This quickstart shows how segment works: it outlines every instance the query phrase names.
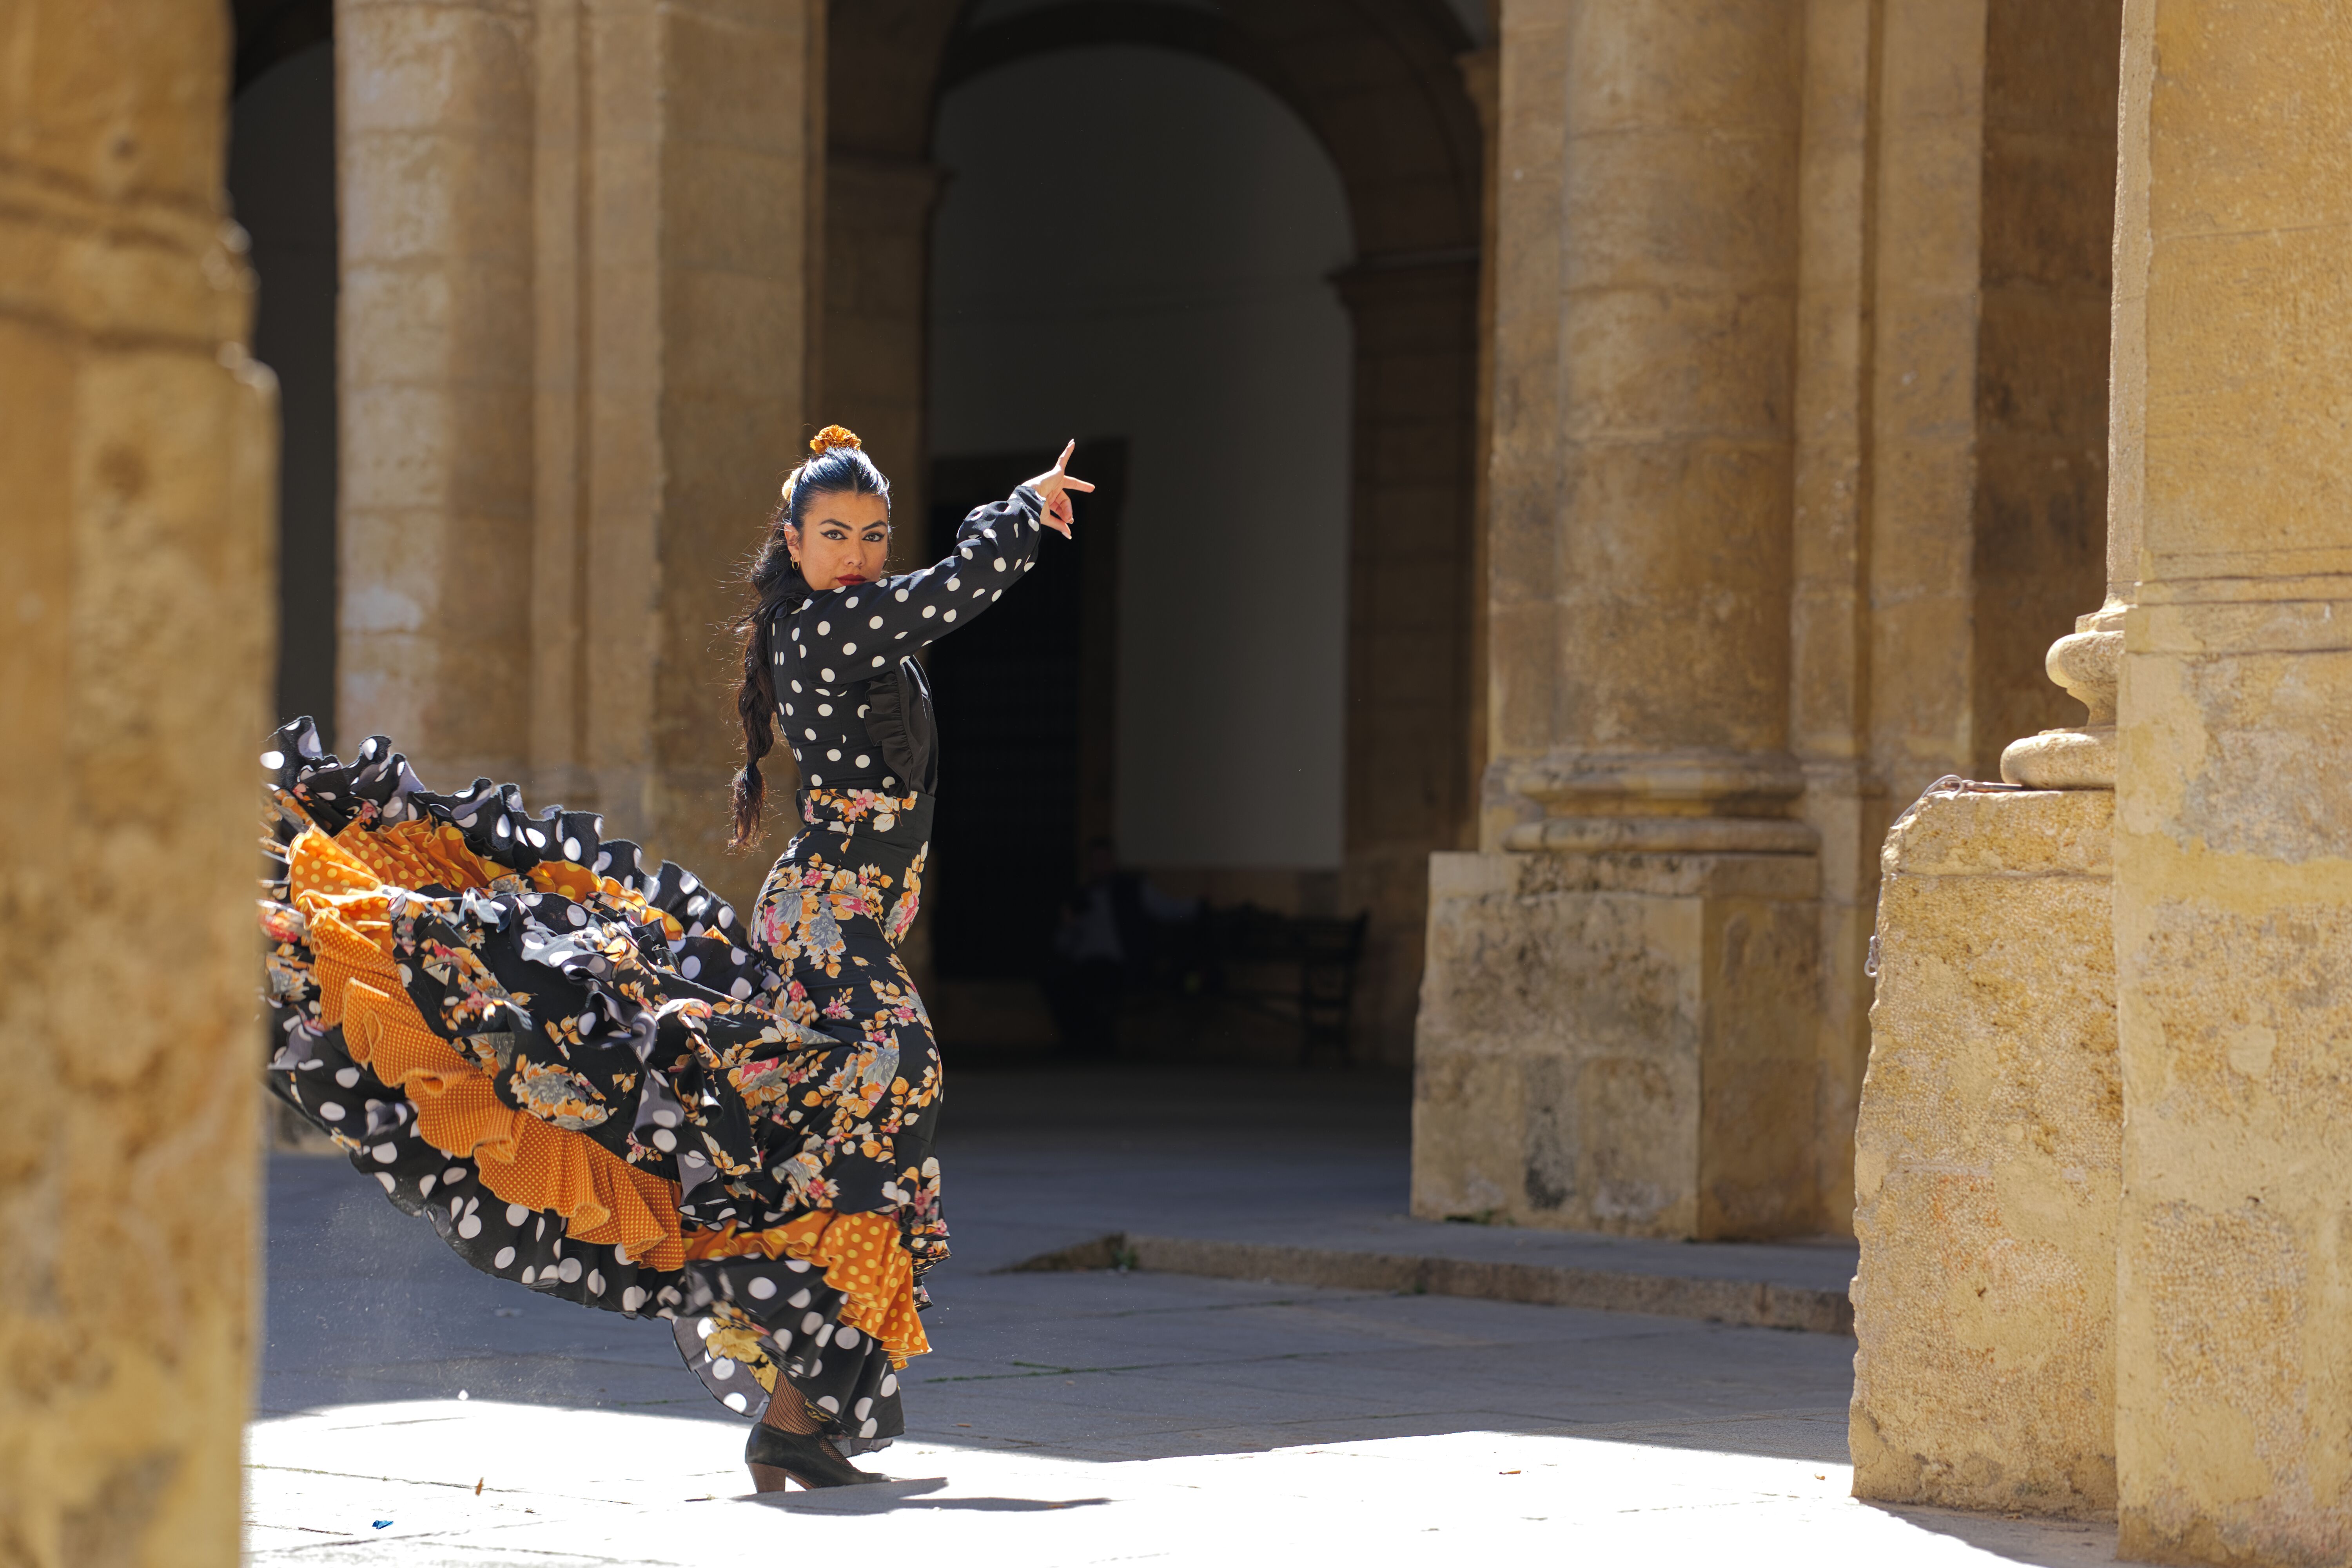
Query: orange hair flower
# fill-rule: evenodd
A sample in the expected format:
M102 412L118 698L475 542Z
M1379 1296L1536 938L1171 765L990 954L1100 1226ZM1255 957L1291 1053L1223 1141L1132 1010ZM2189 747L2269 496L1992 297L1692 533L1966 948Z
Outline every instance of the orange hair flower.
M809 449L813 457L821 457L830 450L844 447L862 450L862 440L853 432L840 425L829 425L819 431L809 442Z

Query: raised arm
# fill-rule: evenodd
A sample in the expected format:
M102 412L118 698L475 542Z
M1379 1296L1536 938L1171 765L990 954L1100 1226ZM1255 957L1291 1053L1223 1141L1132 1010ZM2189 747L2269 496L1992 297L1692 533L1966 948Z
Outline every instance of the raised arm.
M981 613L1035 563L1042 504L1025 485L1008 500L978 507L963 521L954 550L941 561L922 570L817 594L789 618L790 649L826 684L865 679Z
M863 679L970 620L984 610L1034 565L1041 532L1049 526L1067 537L1070 531L1070 490L1092 490L1092 485L1066 475L1073 442L1053 468L1017 488L1008 500L976 508L960 527L954 550L937 563L915 572L830 590L814 596L788 619L790 653L825 683Z

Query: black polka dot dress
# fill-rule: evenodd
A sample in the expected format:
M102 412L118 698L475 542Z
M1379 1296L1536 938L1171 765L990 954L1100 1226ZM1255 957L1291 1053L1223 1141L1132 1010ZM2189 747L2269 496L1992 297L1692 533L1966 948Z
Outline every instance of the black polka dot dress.
M921 1275L948 1255L934 1141L943 1079L928 1017L896 951L919 907L935 774L928 699L914 651L983 612L1034 563L1043 506L1028 488L968 516L950 557L919 572L810 596L773 627L778 726L803 770L802 829L771 871L748 923L690 872L604 835L599 816L554 807L529 815L517 787L482 780L453 795L429 792L385 737L372 737L349 763L323 753L307 720L282 728L265 752L274 878L261 909L275 1039L268 1077L274 1090L472 1266L540 1293L623 1313L670 1320L687 1363L726 1407L756 1417L782 1379L791 1382L847 1452L877 1447L902 1431L898 1374L923 1350Z

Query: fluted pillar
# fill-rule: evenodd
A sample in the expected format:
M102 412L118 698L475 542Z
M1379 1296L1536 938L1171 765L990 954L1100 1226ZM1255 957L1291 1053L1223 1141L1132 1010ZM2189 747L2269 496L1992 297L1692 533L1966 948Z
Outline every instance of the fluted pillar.
M818 1L340 0L337 12L341 228L342 559L339 742L389 731L436 787L488 776L523 782L537 799L606 813L610 830L697 868L739 900L756 889L758 867L724 858L726 784L739 759L722 625L740 596L734 577L807 433L821 309L825 7Z
M1810 1142L1814 1094L1815 833L1788 813L1804 781L1788 750L1793 373L1803 5L1798 4L1611 5L1513 0L1502 9L1489 596L1488 749L1479 853L1433 857L1429 949L1418 1042L1415 1212L1496 1213L1526 1223L1666 1235L1760 1235L1819 1226Z
M532 184L531 0L341 0L336 17L338 187L341 226L338 365L341 435L338 710L346 750L374 730L393 734L444 788L460 787L478 773L520 778L527 758L532 481L531 187Z

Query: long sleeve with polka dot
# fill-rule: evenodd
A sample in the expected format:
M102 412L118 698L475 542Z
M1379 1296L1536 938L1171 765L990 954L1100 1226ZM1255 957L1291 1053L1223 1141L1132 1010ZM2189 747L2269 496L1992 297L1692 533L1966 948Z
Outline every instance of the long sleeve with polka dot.
M798 608L779 614L772 640L780 729L810 787L836 791L899 789L866 729L868 683L891 677L899 659L969 622L992 604L1034 566L1042 533L1042 499L1024 484L1006 500L976 508L961 523L954 551L937 563L915 572L814 595Z

